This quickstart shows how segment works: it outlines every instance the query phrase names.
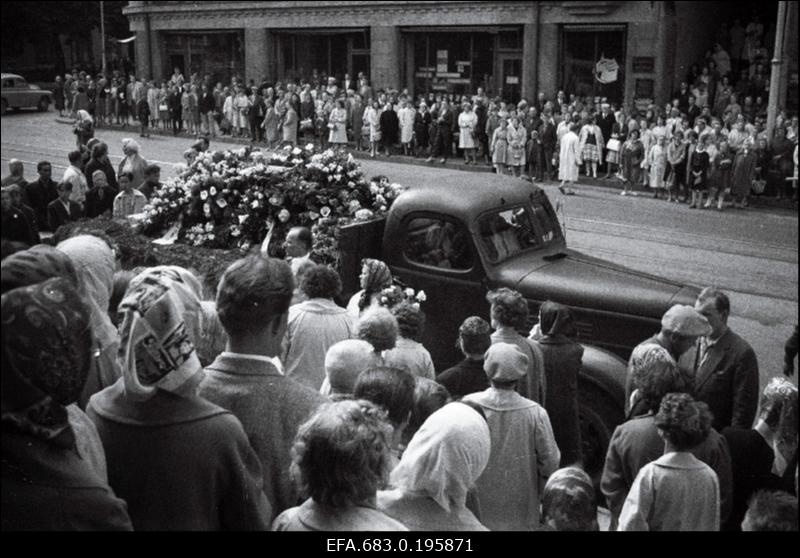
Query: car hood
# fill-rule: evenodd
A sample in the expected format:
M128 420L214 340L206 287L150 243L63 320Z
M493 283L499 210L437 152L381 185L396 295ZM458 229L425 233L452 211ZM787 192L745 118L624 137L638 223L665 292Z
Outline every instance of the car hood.
M693 305L698 292L696 288L663 278L643 273L568 249L564 249L548 255L522 256L503 263L495 269L499 273L496 279L502 285L512 285L528 299L541 301L550 300L572 306L660 319L666 310L674 304L684 304Z

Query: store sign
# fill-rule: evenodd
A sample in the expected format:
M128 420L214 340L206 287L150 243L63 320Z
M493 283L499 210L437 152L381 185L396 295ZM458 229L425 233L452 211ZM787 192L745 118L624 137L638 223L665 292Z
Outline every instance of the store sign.
M431 78L435 75L434 74L433 72L425 71L419 71L415 73L415 77L420 78Z
M519 84L519 77L517 76L506 76L506 84L513 85Z
M437 50L437 64L436 68L437 72L448 72L448 50Z
M446 82L453 84L470 84L471 80L467 78L449 78Z
M461 74L457 72L438 72L436 77L441 78L460 78Z

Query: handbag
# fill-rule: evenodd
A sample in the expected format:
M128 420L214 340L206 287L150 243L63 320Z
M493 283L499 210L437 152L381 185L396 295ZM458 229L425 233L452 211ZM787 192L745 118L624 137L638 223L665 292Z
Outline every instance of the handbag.
M303 131L313 129L313 123L311 118L307 118L300 121L300 129Z
M165 103L160 103L158 106L159 111L167 111L168 109L168 105Z

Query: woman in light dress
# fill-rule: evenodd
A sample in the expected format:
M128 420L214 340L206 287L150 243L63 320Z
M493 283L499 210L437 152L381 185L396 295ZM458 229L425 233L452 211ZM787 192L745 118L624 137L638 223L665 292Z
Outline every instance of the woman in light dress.
M495 167L497 174L506 174L506 170L508 147L508 121L504 119L500 119L498 127L494 131L491 144L492 162Z
M514 115L510 118L510 122L507 131L509 149L507 159L507 164L511 167L513 176L521 176L522 170L526 165L526 155L525 150L527 138L527 133L518 116Z
M402 145L404 155L414 154L411 145L414 138L414 127L416 116L416 111L411 107L406 99L402 99L400 103L400 108L398 112L398 116L400 128L400 141Z
M648 164L650 175L650 187L655 191L654 198L659 198L659 193L664 192L666 187L665 178L667 160L666 139L666 135L656 135L656 142L650 149L648 156Z
M464 151L465 164L469 164L471 158L473 163L477 164L475 152L475 131L478 121L477 117L469 103L464 103L462 112L458 118L458 124L460 132L459 137L459 148Z
M347 146L347 134L346 130L347 114L342 100L336 100L334 107L329 116L329 143L334 146Z
M377 149L381 139L380 124L380 115L381 113L379 101L374 100L369 108L367 108L364 114L364 121L369 127L370 157L374 158L377 153Z

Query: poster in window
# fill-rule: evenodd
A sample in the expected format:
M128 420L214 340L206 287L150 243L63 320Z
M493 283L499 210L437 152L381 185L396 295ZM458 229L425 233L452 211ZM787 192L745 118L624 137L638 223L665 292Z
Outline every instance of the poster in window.
M448 50L437 50L437 72L448 72Z

